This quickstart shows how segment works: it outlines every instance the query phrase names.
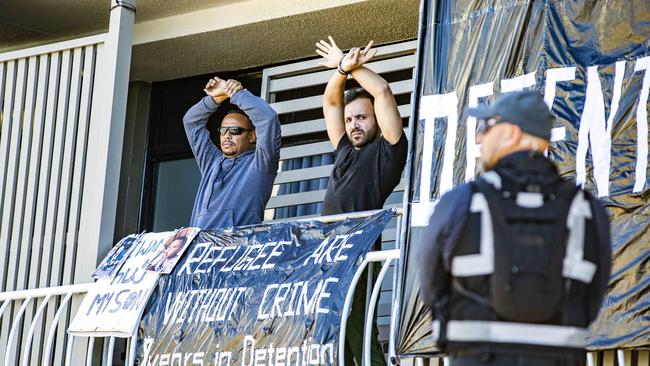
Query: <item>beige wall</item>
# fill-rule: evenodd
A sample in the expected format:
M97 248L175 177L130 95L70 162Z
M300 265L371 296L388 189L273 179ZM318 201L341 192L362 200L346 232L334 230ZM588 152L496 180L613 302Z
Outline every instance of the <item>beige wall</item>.
M137 0L137 7L131 74L131 80L154 81L168 80L194 75L222 71L229 71L282 63L315 55L314 43L328 35L333 35L343 49L360 45L373 38L378 45L417 38L419 0L176 0L172 2L157 0ZM108 26L109 0L3 0L0 5L0 52L105 32Z
M384 44L416 38L418 25L418 0L370 0L355 4L301 14L209 32L137 45L133 48L132 79L153 81L173 79L187 76L212 72L235 70L281 63L292 60L315 56L315 43L331 34L336 39L340 47L345 48L364 45L371 38L378 44Z

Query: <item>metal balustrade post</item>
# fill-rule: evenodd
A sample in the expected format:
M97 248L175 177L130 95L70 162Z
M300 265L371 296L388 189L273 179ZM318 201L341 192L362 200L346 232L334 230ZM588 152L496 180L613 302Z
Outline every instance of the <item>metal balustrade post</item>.
M369 262L367 266L367 276L366 287L365 304L364 308L366 309L369 307L370 303L370 299L373 288L374 278L374 264L373 262Z
M3 303L1 307L0 308L0 320L4 314L4 312L7 307L11 301L12 300L6 299Z
M86 356L86 366L92 366L93 352L94 351L95 337L89 337L88 344L88 346Z
M367 255L358 268L353 277L345 299L343 308L341 314L341 324L339 334L339 365L345 365L345 359L344 355L345 347L345 338L347 326L347 320L350 313L351 308L352 300L354 296L354 291L359 279L366 268L369 261Z
M58 321L71 298L73 293L72 292L68 292L62 301L52 321L50 330L49 331L46 343L46 349L44 355L43 361L43 365L51 365L52 346L56 332Z
M114 349L115 341L115 337L110 336L109 339L108 347L103 347L106 351L106 359L103 364L108 366L112 366Z
M32 346L32 341L36 326L49 302L52 297L53 296L48 294L40 305L32 319L32 322L28 331L28 333L23 354L23 366L29 366L30 353Z
M33 297L29 297L24 299L22 304L12 324L8 338L6 352L4 360L4 365L10 365L10 358L13 340L16 336L16 332L19 324L21 320L27 306L31 301ZM21 346L18 344L17 349L16 356Z
M137 340L137 335L138 333L137 326L133 334L129 339L129 345L128 360L127 366L133 366L135 363L136 356Z
M593 353L592 352L588 352L587 355L587 365L590 366L595 366L595 362Z
M399 290L400 286L399 281L400 275L399 266L400 260L398 260L395 266L394 271L392 287L391 300L392 305L390 314L389 333L388 356L388 364L391 364L391 358L396 357L396 346L397 320L399 308L400 297ZM403 226L404 214L397 217L395 245L394 249L400 250L400 259L401 257L402 236L401 234Z
M74 338L76 338L72 335L69 335L66 349L65 358L65 365L68 366L70 365L72 356L72 349L74 342Z
M374 323L373 321L376 305L379 295L384 277L393 259L389 257L385 261L373 287L366 313L366 320L364 328L364 345L363 354L364 364L367 366L371 366L371 353L370 355L371 345L372 331ZM389 252L399 258L399 250L393 250L392 252L388 251L382 251L385 252Z
M616 352L618 364L618 366L627 366L625 358L625 352L622 350L617 350Z
M341 315L341 324L339 332L339 364L344 366L345 356L344 358L345 346L345 336L347 328L347 321L350 311L355 289L359 279L370 262L374 262L385 261L399 258L400 252L399 250L388 250L384 251L368 252L366 256L358 268L353 277L348 290ZM372 328L373 322L366 321L364 328L364 333L367 332L368 327ZM373 288L373 293L376 287L381 288L380 280L379 279ZM386 269L382 268L383 276L380 272L381 279L385 275ZM379 290L375 294L375 301L378 296ZM364 335L364 345L366 336Z

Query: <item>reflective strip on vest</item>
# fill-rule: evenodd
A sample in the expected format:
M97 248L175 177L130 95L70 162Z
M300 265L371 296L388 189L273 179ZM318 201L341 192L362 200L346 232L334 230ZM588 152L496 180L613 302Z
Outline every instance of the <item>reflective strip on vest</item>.
M481 176L481 180L482 179L489 183L493 186L498 190L501 190L502 186L502 180L499 174L492 170L487 172L486 172Z
M487 201L485 197L482 193L474 193L470 205L470 212L481 212L480 250L480 254L473 254L453 257L451 265L451 272L453 276L461 277L483 275L488 275L493 273L494 263L494 237L492 219Z
M544 197L541 193L531 192L519 192L516 197L516 204L521 207L530 208L536 208L544 206Z
M569 233L565 257L563 263L563 277L578 280L585 283L590 283L596 271L596 264L584 260L585 219L593 217L589 203L584 197L584 193L580 190L575 196L571 204L567 220L567 226Z
M550 346L573 348L585 348L588 331L583 328L566 326L486 321L466 321L450 320L447 324L446 337L449 341L464 342L481 342L527 344L531 345Z
M567 219L567 226L569 233L566 252L563 262L563 277L578 280L585 283L590 283L596 271L596 265L584 259L585 218L591 218L592 214L589 203L584 196L584 192L579 191L572 200ZM464 277L493 274L494 268L494 235L492 219L487 200L482 193L478 192L473 194L469 212L481 212L480 245L480 253L452 257L451 274L457 277ZM491 181L496 181L496 177L492 177Z

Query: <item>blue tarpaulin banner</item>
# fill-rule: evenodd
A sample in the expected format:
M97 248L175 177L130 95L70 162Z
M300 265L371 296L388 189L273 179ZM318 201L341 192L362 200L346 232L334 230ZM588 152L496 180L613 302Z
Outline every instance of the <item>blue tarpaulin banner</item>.
M431 315L418 299L416 248L436 202L442 194L457 185L474 178L478 173L478 147L475 142L477 120L465 114L465 109L493 101L501 93L529 88L538 90L556 117L549 156L557 165L562 176L583 186L600 199L610 215L613 252L613 269L607 295L598 320L591 326L590 349L647 348L650 344L650 185L648 171L648 99L650 88L650 3L646 0L578 1L548 0L423 0L415 102L416 106L411 143L411 166L407 218L409 227L403 257L397 352L402 355L436 354L431 337Z
M141 365L337 365L340 322L345 298L356 269L394 214L387 209L371 216L328 223L313 221L285 222L240 228L233 231L200 232L170 274L161 276L142 318L138 354Z

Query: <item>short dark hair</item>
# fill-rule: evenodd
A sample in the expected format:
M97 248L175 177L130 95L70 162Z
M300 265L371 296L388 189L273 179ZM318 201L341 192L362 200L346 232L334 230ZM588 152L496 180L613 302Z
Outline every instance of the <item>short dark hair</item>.
M230 114L239 114L243 116L247 119L250 126L254 131L255 127L250 118L244 111L238 108L230 108L224 115L224 117ZM224 118L222 118L219 124L220 126L223 119Z
M360 87L356 87L347 91L344 96L344 105L347 105L353 101L360 98L365 98L369 99L374 105L374 97L368 92L364 89Z

